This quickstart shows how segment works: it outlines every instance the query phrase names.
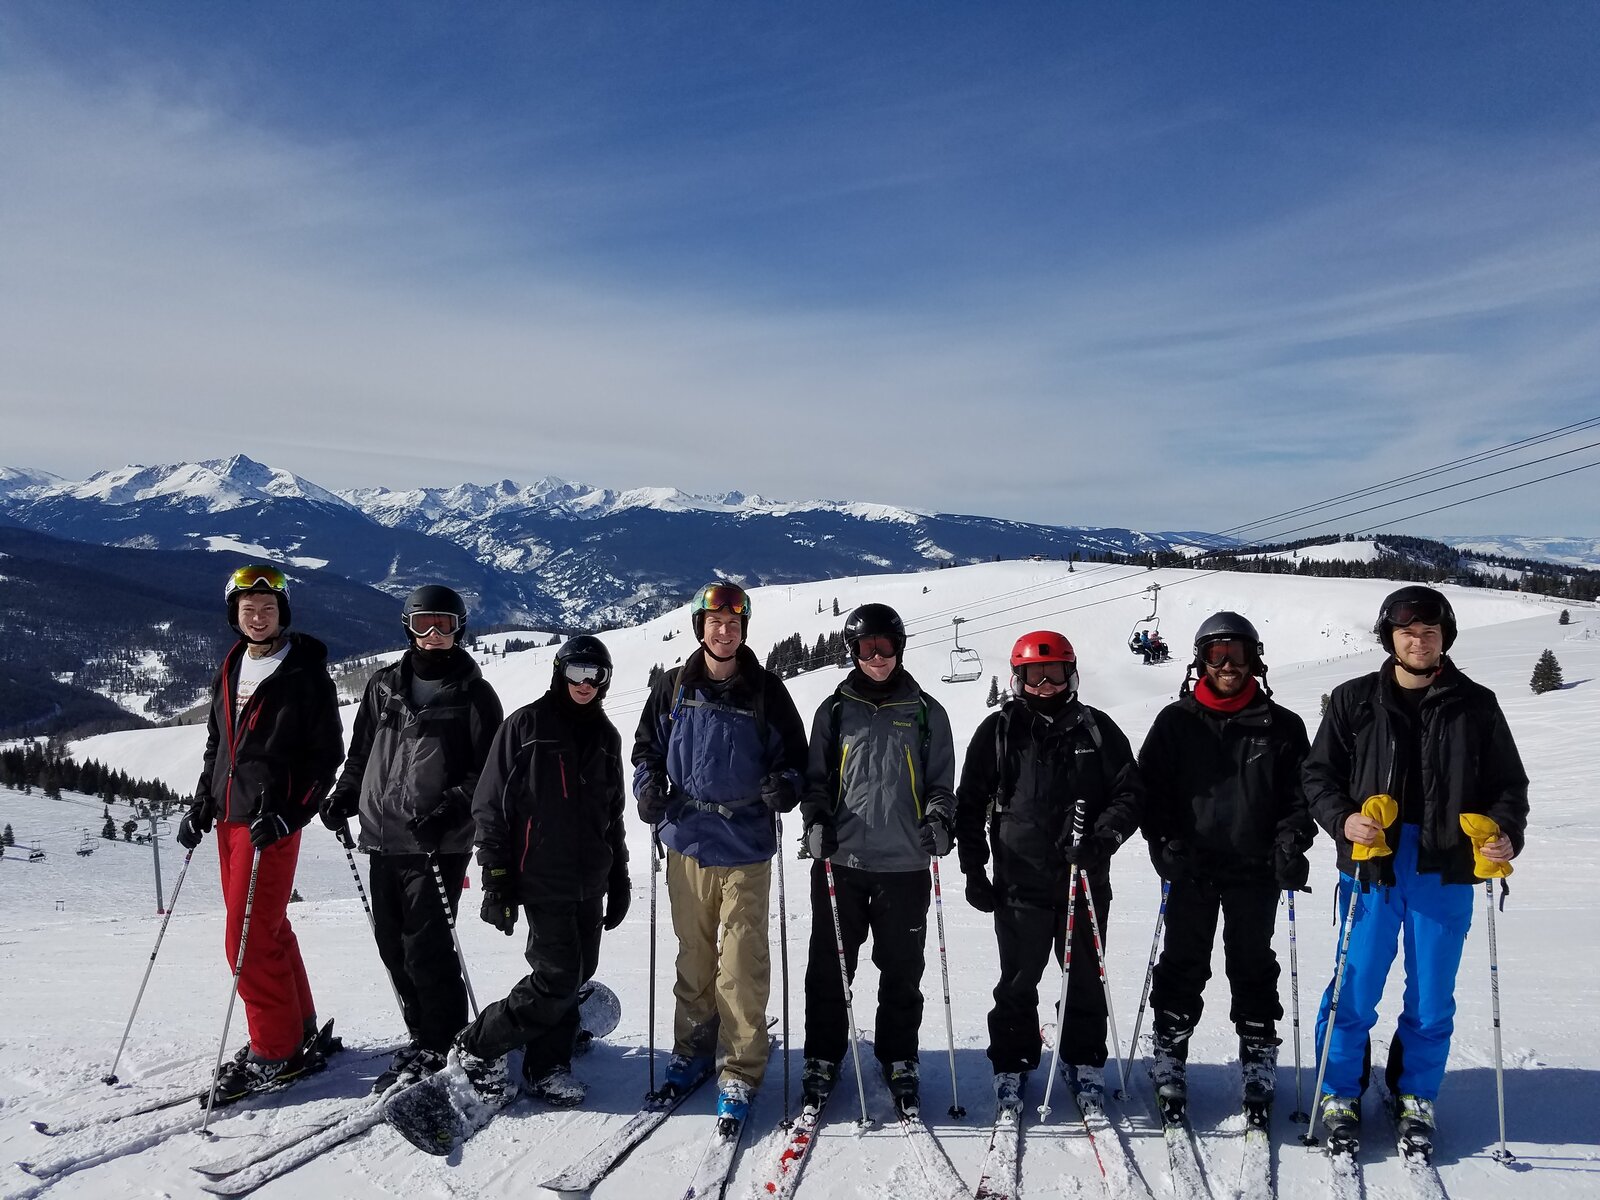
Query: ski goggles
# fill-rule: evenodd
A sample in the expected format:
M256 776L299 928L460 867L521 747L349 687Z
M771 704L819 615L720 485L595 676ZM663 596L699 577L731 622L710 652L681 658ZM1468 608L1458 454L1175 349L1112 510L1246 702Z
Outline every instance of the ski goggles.
M866 635L856 641L853 653L856 659L863 662L875 659L890 659L898 657L898 648L893 638L887 635Z
M1199 657L1204 666L1218 668L1227 662L1243 667L1249 664L1252 649L1246 641L1235 639L1208 642L1199 649Z
M1439 602L1429 599L1400 601L1391 606L1383 615L1384 622L1389 625L1402 628L1415 623L1439 626L1443 624L1444 608Z
M580 686L589 686L597 688L605 684L610 676L610 670L603 665L577 662L569 662L563 666L563 676L568 683Z
M435 633L445 636L452 636L461 629L461 620L455 613L441 612L412 612L405 617L405 627L412 636L419 638Z
M749 610L749 599L743 589L733 585L709 585L702 589L696 599L695 608L700 611L728 611L740 616L747 615Z
M225 599L231 599L236 593L255 591L270 591L287 594L288 588L287 579L281 570L269 566L249 565L235 570L229 578L225 588Z
M1017 669L1024 687L1036 688L1046 683L1053 684L1058 687L1064 687L1068 682L1072 669L1070 664L1063 662L1048 662L1044 663L1026 663Z

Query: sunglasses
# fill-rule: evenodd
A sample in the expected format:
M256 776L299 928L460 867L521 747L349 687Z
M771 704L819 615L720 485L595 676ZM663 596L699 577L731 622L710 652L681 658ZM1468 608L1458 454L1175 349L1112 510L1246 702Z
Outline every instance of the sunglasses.
M860 638L855 644L854 655L859 661L865 662L875 658L892 659L897 657L898 649L893 639L886 635L867 635Z
M431 612L413 612L405 618L406 629L415 637L421 638L431 633L436 633L446 636L453 635L459 631L461 623L459 617L454 613Z
M1020 674L1024 687L1035 688L1048 682L1059 687L1065 686L1070 676L1070 665L1063 662L1024 664L1020 669Z
M1399 602L1384 613L1384 621L1389 625L1402 628L1417 623L1428 625L1443 625L1443 608L1438 602L1430 600Z
M280 592L287 592L287 580L282 571L275 568L251 565L240 568L233 572L225 589L225 595L231 597L235 592L246 591L261 587Z
M745 615L748 607L748 598L741 588L719 585L715 585L703 589L699 599L698 609L709 611L728 611L738 615Z
M565 664L563 674L568 683L581 686L585 685L598 688L609 679L610 670L602 665L572 662Z
M1251 648L1245 641L1235 639L1207 642L1199 651L1199 657L1205 666L1215 668L1220 667L1226 662L1242 667L1249 663Z

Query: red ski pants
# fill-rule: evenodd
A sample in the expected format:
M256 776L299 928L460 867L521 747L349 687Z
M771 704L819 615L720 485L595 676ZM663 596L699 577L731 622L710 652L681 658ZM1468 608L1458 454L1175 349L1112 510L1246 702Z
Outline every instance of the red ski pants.
M315 1007L297 940L287 916L301 837L299 830L261 851L243 964L237 988L245 1009L252 1051L261 1059L273 1061L291 1057L305 1040L305 1024L314 1018ZM254 850L246 823L222 821L216 825L222 891L226 910L225 954L230 975L235 968L249 890Z

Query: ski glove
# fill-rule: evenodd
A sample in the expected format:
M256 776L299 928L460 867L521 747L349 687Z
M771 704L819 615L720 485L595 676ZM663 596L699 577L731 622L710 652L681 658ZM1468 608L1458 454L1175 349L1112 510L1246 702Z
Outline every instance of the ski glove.
M326 828L335 833L347 832L347 824L349 819L357 815L359 808L359 793L344 793L332 792L324 799L319 809L319 817Z
M943 857L949 854L954 844L953 830L942 816L932 812L919 826L918 835L921 846L930 856Z
M818 821L808 826L805 830L803 838L804 856L819 861L830 858L838 850L838 841L836 831L831 823L824 821Z
M610 931L615 929L623 922L629 909L632 895L632 887L630 877L624 872L613 872L608 887L603 925L603 930Z
M1068 843L1063 850L1064 856L1069 863L1077 865L1081 871L1089 872L1105 866L1122 843L1121 836L1113 831L1101 831L1083 838L1075 845Z
M213 820L208 803L203 800L193 805L180 823L176 836L178 843L187 850L194 850L213 826Z
M517 920L517 906L513 893L514 880L511 871L504 867L485 867L482 878L483 898L480 911L481 919L508 936L512 935Z
M268 813L258 816L249 826L250 841L257 851L264 850L287 836L292 832L287 823L280 815Z
M668 804L666 779L657 773L646 776L636 788L636 810L641 820L653 826L659 824L665 816Z
M428 812L410 818L405 825L424 851L431 853L438 851L445 836L453 829L462 823L466 798L462 788L456 787L447 790L440 804Z
M1304 853L1289 846L1280 844L1275 849L1273 855L1273 868L1277 885L1281 890L1292 891L1311 891L1307 885L1310 869L1309 860Z
M768 808L776 812L787 812L794 808L799 798L798 792L791 778L785 773L775 772L765 776L761 783L761 799Z
M992 913L996 910L998 899L996 892L986 872L981 870L967 873L965 894L967 901L973 908L982 913Z
M1191 882L1195 879L1194 865L1183 842L1175 838L1151 843L1151 858L1158 875L1168 883Z

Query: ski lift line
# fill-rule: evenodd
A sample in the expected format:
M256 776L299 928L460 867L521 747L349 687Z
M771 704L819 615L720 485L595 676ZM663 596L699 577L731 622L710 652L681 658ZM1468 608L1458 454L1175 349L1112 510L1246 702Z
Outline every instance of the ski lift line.
M930 628L936 628L944 623L944 619L952 614L965 612L973 608L995 603L1003 599L1047 587L1057 586L1064 581L1063 575L988 596L966 604L926 613L907 622L908 626L929 622L933 623ZM1092 575L1109 568L1128 566L1126 563L1099 563L1071 573L1080 577Z
M1116 596L1102 598L1088 603L1060 609L1042 616L1051 617L1066 613L1075 612L1124 599L1145 595L1142 589L1140 592L1127 593ZM1195 573L1192 577L1161 585L1164 589L1195 582L1213 575L1227 573L1220 569L1213 569ZM1035 624L1040 618L1032 617L993 626L987 626L980 632L992 632L1017 626Z
M1515 491L1528 486L1600 466L1600 459L1596 461L1574 467L1532 480L1528 480L1486 493L1456 501L1427 510L1392 519L1356 532L1361 533L1375 531L1396 523L1443 511L1479 500Z
M1600 448L1600 440L1577 447L1452 483L1393 499L1374 505L1325 518L1272 535L1274 539L1280 539L1302 531L1367 513L1475 483L1573 454ZM1240 548L1234 548L1227 553L1237 553Z
M1022 604L1007 606L1003 611L1008 612L1056 600L1069 595L1076 595L1126 580L1132 575L1144 575L1149 568L1138 566L1130 569L1126 574L1084 587L1077 587L1029 600ZM1003 593L1001 597L990 597L965 606L966 611L991 605L1003 597ZM996 612L981 613L977 618L966 618L969 623L974 620L980 621L1001 614ZM921 636L935 631L930 629L917 634L908 634L908 640L914 636ZM1101 564L1107 567L1124 567L1128 564Z
M1409 483L1441 472L1484 461L1518 449L1540 444L1570 434L1600 426L1600 417L1592 417L1548 431L1376 484L1219 531L1219 536L1230 536L1258 526L1303 515L1331 505L1357 499Z

